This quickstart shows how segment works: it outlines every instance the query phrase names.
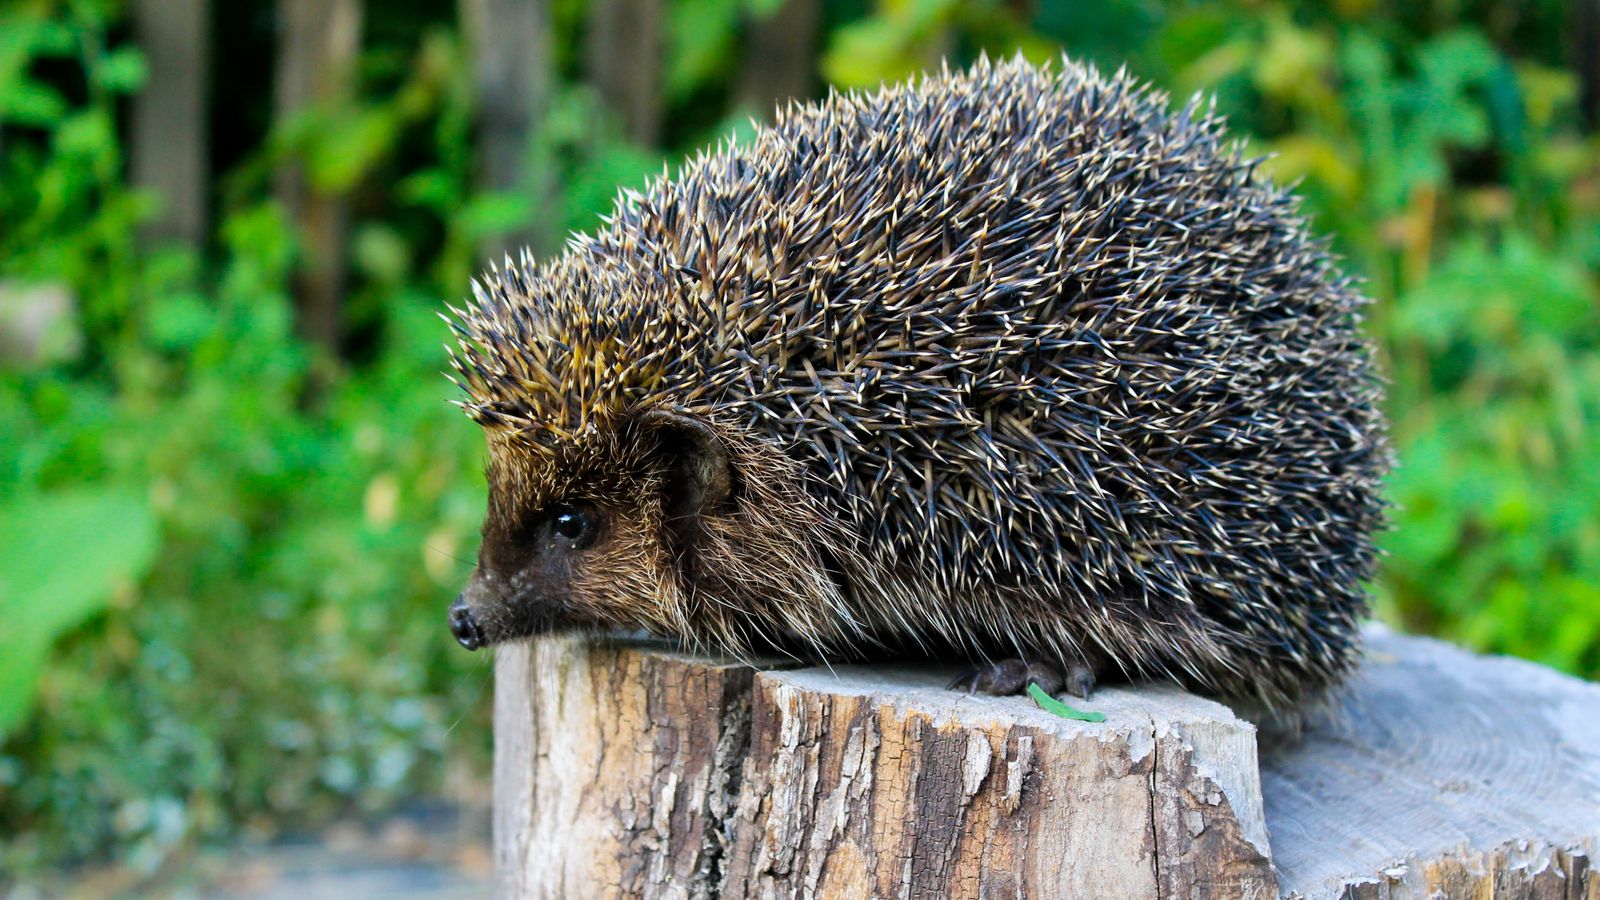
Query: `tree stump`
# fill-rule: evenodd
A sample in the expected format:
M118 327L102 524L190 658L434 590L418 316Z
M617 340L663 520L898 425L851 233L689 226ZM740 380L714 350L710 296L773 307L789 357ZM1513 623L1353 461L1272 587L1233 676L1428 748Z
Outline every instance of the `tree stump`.
M553 637L500 650L496 663L496 863L498 894L507 897L1265 897L1600 896L1600 871L1588 862L1600 842L1600 688L1515 660L1475 657L1445 645L1373 629L1368 636L1368 662L1345 696L1296 743L1258 755L1256 729L1220 704L1160 684L1101 688L1084 706L1107 714L1104 723L1073 722L1044 712L1026 698L974 698L941 689L952 671L901 666L759 667L686 655L654 643Z

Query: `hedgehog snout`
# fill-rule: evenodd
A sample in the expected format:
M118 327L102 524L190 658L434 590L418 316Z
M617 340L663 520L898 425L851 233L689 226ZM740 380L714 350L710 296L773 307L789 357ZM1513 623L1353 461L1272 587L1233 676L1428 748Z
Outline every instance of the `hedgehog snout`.
M488 644L483 627L469 606L463 594L458 596L449 608L449 623L452 634L463 647L470 651L474 651Z

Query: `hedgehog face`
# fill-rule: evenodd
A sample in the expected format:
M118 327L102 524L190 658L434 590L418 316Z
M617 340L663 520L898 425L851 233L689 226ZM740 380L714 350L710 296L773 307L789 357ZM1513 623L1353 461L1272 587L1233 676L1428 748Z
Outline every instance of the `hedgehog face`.
M491 437L490 501L477 570L450 610L451 631L467 649L556 630L603 627L643 628L659 633L680 632L687 563L703 526L703 516L723 505L732 489L731 471L722 442L702 421L678 413L651 411L630 418L612 433L577 444L557 447Z

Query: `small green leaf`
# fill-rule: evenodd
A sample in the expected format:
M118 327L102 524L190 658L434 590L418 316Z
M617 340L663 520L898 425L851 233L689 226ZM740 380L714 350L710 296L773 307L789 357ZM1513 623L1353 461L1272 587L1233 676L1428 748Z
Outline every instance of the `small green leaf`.
M158 297L152 297L146 309L148 333L154 343L167 350L180 351L194 346L207 336L214 333L217 326L215 311L202 296L190 291L177 291Z
M148 76L148 70L144 56L136 47L122 47L108 53L99 60L95 69L95 79L109 91L116 93L133 93L143 86Z
M384 284L396 284L407 275L411 261L411 250L397 229L385 223L367 223L357 231L352 248L353 258L358 268L370 278Z
M32 127L47 127L66 114L67 103L52 87L19 77L6 84L0 84L0 120Z
M1041 709L1061 717L1074 720L1089 722L1104 722L1106 717L1103 713L1082 711L1068 705L1054 698L1035 682L1029 682L1027 692Z

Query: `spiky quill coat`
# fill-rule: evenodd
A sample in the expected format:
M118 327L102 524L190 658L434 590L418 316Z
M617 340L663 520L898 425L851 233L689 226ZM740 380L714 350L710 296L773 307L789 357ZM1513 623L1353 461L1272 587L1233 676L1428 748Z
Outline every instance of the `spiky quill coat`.
M1199 104L1171 112L1163 95L1066 60L1048 71L1017 60L782 110L776 123L623 197L607 226L544 264L525 259L484 276L457 322L456 364L467 410L491 438L491 515L586 495L627 509L611 553L574 573L573 621L645 627L738 655L777 643L808 655L866 657L914 650L971 658L1089 659L1113 673L1160 676L1281 707L1318 693L1352 667L1387 458L1370 350L1357 328L1362 298L1309 232L1290 195L1264 181ZM640 414L664 408L709 424L726 447L738 488L726 508L706 516L691 553L659 536L669 514L647 496L662 482L641 444Z

